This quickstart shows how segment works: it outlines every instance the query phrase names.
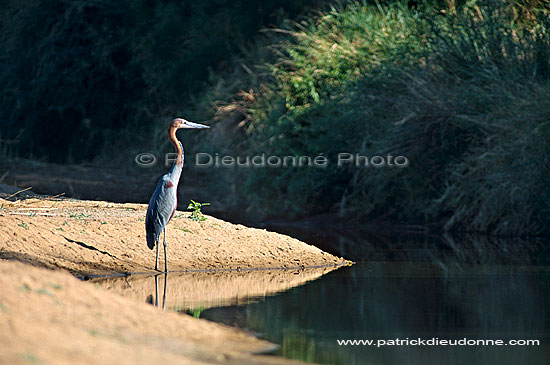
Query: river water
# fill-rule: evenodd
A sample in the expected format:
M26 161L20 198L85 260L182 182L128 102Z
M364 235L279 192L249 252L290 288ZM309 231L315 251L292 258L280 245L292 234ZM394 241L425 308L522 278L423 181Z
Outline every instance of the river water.
M160 306L243 329L279 345L276 355L304 361L327 364L550 364L550 244L545 240L507 240L467 236L459 237L416 235L385 235L343 231L319 234L320 229L299 229L295 227L267 227L317 245L324 250L355 261L355 265L338 269L282 270L218 271L170 273L153 276L135 274L127 278L102 279L98 284L124 295ZM366 340L364 345L339 345L342 340ZM447 341L448 345L435 345Z
M467 237L459 238L418 236L410 237L371 237L367 239L350 235L315 237L293 232L305 240L316 240L325 249L359 262L329 273L316 280L246 305L211 308L201 313L201 318L224 323L257 333L263 338L280 345L277 355L304 361L326 364L549 364L550 355L550 256L545 241L499 240ZM373 340L375 345L343 346L337 340ZM501 340L503 345L484 345L477 340ZM442 340L465 345L431 345ZM526 345L526 340L535 340L532 345ZM520 341L518 346L509 341Z

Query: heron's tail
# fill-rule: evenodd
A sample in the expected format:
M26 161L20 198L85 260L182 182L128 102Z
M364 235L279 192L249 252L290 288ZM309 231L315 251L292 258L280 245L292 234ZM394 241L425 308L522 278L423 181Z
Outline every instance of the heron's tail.
M148 231L146 235L147 244L148 248L152 250L155 246L157 239L156 235L152 231Z

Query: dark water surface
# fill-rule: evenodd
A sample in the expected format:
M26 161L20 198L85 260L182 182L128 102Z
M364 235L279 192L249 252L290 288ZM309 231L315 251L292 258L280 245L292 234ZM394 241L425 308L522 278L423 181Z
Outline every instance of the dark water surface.
M341 268L314 281L260 301L245 305L206 309L200 317L257 332L264 338L281 346L277 354L285 357L326 364L550 364L550 267L546 242L505 241L465 238L458 239L426 237L384 239L365 241L361 244L355 239L347 237L329 238L335 245L322 248L339 253L360 262L352 267ZM338 346L337 340L355 339L374 340L419 340L502 340L504 344L511 340L538 340L541 344L528 346L429 346Z

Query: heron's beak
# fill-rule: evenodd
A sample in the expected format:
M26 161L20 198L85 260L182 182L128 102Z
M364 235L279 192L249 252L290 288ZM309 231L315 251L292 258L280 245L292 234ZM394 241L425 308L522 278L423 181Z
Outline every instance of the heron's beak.
M206 128L210 128L210 127L205 125L188 121L185 121L180 128L194 128L199 129Z

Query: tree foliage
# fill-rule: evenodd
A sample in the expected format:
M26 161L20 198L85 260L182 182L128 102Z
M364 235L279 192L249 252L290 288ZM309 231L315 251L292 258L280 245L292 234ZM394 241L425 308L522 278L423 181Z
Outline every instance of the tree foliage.
M3 139L18 139L18 155L62 162L79 162L89 160L100 153L106 141L117 140L120 131L136 128L149 131L154 123L185 108L194 96L200 93L211 72L227 68L233 57L240 52L240 46L256 35L261 28L277 22L286 14L294 15L317 2L281 0L256 1L212 0L197 2L162 0L30 0L22 2L7 1L0 14L3 35L0 46L0 134Z

